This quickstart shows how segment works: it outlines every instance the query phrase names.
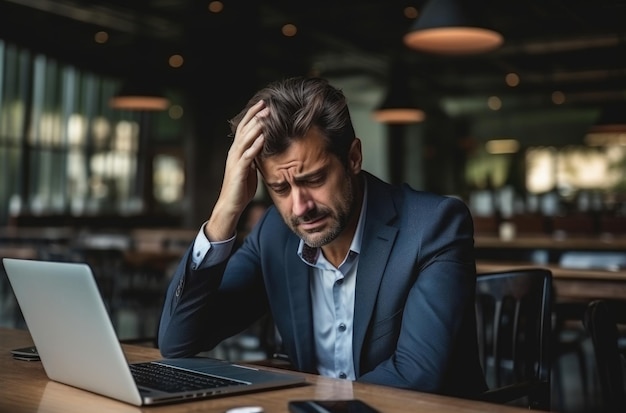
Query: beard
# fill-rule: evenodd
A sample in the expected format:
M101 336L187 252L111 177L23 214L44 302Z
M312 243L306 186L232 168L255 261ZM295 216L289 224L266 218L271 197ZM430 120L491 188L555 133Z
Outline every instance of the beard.
M346 181L346 186L340 196L334 200L334 207L317 207L301 217L291 217L285 220L292 231L297 235L309 246L314 248L318 248L328 244L337 238L347 226L350 221L352 212L357 210L354 204L355 200L354 183L349 177ZM315 231L303 231L299 229L299 224L313 221L326 216L330 217L329 224Z

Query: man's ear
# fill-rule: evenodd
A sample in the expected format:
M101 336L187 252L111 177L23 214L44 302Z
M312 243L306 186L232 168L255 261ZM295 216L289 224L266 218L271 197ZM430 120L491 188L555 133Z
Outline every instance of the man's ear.
M361 142L359 138L355 138L352 143L349 151L348 158L348 166L351 172L355 175L361 172L362 164L362 159Z

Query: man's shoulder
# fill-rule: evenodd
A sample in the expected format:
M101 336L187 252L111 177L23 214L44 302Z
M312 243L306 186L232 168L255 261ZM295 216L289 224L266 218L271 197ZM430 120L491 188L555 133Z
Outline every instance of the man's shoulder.
M397 184L391 184L372 174L367 172L363 173L367 179L369 196L374 198L381 197L381 195L399 200L403 199L410 202L416 201L440 203L451 199L462 202L462 200L454 196L437 194L437 193L425 190L417 189L407 183Z
M370 203L378 213L384 213L381 211L388 211L390 207L397 212L400 216L416 218L423 217L431 220L438 216L442 216L451 213L465 215L469 214L467 204L459 197L451 195L444 195L429 191L416 189L405 183L398 185L394 185L386 182L370 174L366 174L366 178L368 183L368 196Z

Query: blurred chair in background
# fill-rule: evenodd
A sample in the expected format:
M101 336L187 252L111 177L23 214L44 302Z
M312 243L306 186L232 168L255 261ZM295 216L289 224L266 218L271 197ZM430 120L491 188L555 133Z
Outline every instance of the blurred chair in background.
M626 325L626 302L602 300L596 300L588 304L584 317L584 325L590 336L593 344L593 350L600 387L602 413L626 413L626 397L624 368L626 363L624 354L620 350L618 325Z
M490 402L520 406L540 410L551 410L551 359L550 355L551 333L552 276L549 270L538 268L529 268L498 272L477 274L476 301L476 311L480 357L489 389L480 399Z

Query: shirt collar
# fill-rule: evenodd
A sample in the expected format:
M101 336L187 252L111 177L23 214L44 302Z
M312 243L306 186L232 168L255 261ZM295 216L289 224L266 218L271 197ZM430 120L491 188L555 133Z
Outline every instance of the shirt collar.
M363 231L366 214L367 184L367 180L364 180L364 192L359 219L350 247L350 251L359 255L362 243ZM302 238L299 243L297 254L304 262L310 265L314 265L316 262L322 249L311 247L305 244Z

